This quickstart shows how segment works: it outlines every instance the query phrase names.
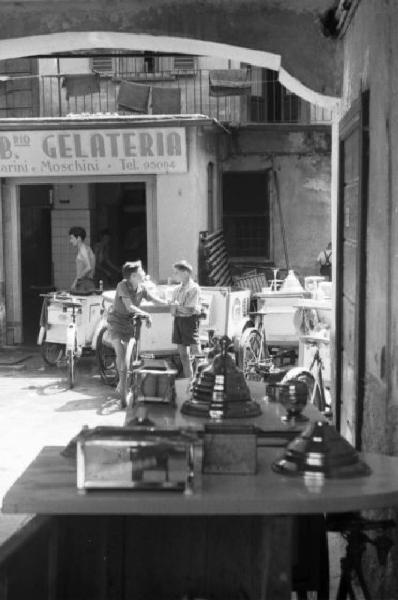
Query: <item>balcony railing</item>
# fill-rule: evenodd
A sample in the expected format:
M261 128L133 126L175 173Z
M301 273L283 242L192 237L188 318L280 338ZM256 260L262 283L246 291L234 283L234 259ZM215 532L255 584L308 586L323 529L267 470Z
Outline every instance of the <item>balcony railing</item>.
M23 85L15 96L15 84L20 78L12 78L12 93L0 91L0 117L4 118L21 116L62 117L72 114L107 114L132 114L128 111L120 109L118 102L119 87L122 79L161 88L179 88L181 101L179 114L203 114L222 122L239 124L256 123L295 123L299 124L330 123L331 116L329 111L315 106L292 94L278 82L274 76L267 78L250 77L250 88L242 95L214 97L211 92L208 69L194 71L165 71L153 73L113 73L99 74L98 88L94 91L68 96L64 83L66 74L48 75L41 75L36 78L30 90L31 96L36 96L31 103L32 108L24 97Z

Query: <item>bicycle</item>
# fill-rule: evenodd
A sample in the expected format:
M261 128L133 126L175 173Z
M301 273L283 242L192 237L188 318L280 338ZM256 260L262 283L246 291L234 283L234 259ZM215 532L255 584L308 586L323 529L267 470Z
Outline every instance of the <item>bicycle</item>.
M81 314L82 310L81 302L71 301L63 302L63 311L67 312L68 308L71 309L71 322L68 324L66 334L66 342L65 353L68 385L70 389L74 388L76 372L76 360L82 355L82 348L78 345L76 320L77 314Z
M150 323L150 319L146 316L138 314L131 315L131 317L133 324L133 334L130 338L127 346L125 358L126 375L125 396L121 398L122 408L126 408L129 400L133 402L134 388L133 384L134 380L134 371L143 365L139 357L139 344L141 329L143 321Z
M260 318L257 327L248 327L243 332L239 342L238 359L238 363L243 372L244 376L248 379L254 376L257 377L261 374L261 371L268 371L271 367L273 363L268 350L266 339L265 330L263 326L262 319ZM249 315L257 316L263 314L256 312Z

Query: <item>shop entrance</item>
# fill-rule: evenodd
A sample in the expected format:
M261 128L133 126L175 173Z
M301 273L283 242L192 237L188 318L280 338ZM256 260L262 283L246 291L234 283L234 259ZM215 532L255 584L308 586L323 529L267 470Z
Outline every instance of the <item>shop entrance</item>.
M38 332L41 303L40 293L50 291L53 280L51 242L51 194L52 186L46 185L21 185L20 190L21 252L22 294L23 336L24 342L29 344L35 342Z
M144 267L148 270L147 223L147 198L145 182L116 182L94 184L95 210L95 234L92 240L99 240L102 231L108 230L110 234L110 256L112 263L120 266L126 261L141 259Z
M125 183L121 185L121 199L119 213L120 250L122 263L128 260L142 260L145 269L147 269L148 258L147 243L146 193L145 183L137 182L139 183Z
M268 261L270 253L270 219L268 181L268 176L265 171L259 172L229 172L223 174L223 226L226 243L229 255L234 262L245 263L252 262L254 263Z

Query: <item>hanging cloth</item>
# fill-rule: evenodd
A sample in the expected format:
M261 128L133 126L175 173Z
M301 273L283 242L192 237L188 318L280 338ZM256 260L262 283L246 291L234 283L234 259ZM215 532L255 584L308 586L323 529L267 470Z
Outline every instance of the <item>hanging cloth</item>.
M120 85L117 102L119 108L133 112L147 114L149 109L149 102L150 86L122 80Z
M181 90L178 88L174 88L152 87L152 114L181 114Z
M100 77L98 73L88 73L86 74L82 74L66 75L63 79L62 87L66 89L66 98L68 101L70 97L83 96L100 92Z
M230 96L243 95L249 93L251 88L251 82L248 78L248 73L246 69L229 69L227 70L214 70L209 72L209 78L210 96Z

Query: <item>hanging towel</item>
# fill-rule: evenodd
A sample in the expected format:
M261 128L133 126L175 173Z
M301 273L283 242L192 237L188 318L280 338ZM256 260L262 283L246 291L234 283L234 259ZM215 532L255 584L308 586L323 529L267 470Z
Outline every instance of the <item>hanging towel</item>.
M249 93L251 88L251 82L248 78L247 70L243 69L230 69L228 70L216 70L210 71L209 76L210 96L230 96L241 95Z
M181 90L178 88L172 88L152 87L152 114L181 114Z
M121 81L117 101L118 107L124 110L128 110L133 112L147 114L149 102L150 86L127 81Z
M66 88L66 97L67 101L71 97L82 96L94 93L98 93L100 90L100 77L98 73L88 74L66 75L63 80L62 87Z

